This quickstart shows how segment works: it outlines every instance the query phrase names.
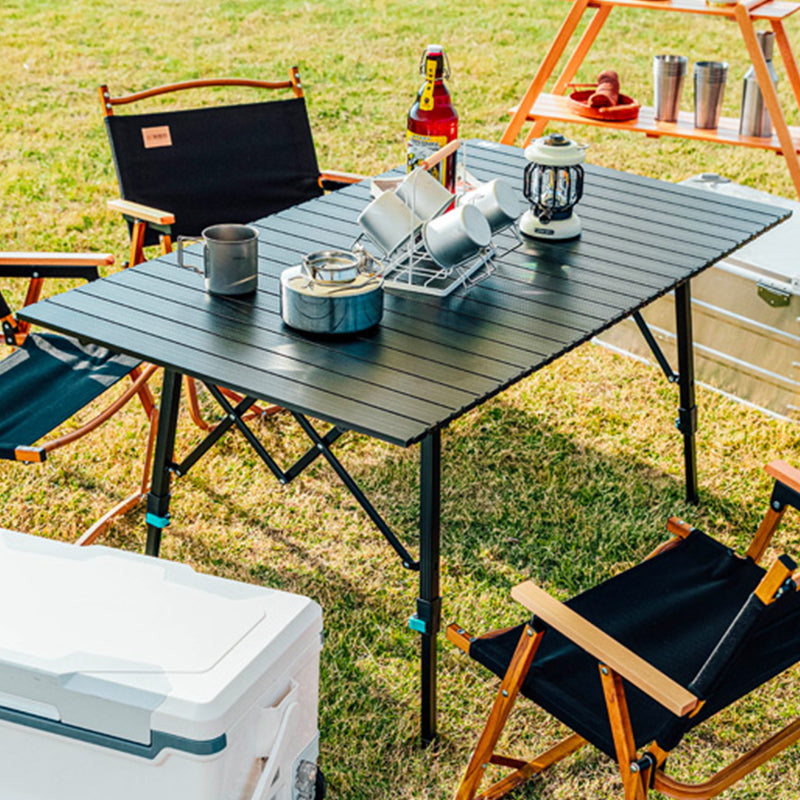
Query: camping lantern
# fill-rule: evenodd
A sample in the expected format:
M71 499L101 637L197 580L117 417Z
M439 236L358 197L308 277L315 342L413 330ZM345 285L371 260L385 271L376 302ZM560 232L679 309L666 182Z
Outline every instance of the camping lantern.
M528 236L545 239L566 239L578 236L581 231L580 219L572 209L582 197L584 172L581 165L585 159L586 145L580 145L560 134L555 133L533 141L525 150L525 156L528 161L524 175L524 194L532 206L520 219L520 231Z

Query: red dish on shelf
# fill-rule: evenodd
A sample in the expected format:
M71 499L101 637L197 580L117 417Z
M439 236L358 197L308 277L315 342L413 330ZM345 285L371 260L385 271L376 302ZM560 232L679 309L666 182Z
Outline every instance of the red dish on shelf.
M614 122L635 119L638 115L641 105L628 96L620 94L618 104L613 106L599 107L593 107L589 105L589 97L594 93L595 87L572 92L567 98L568 109L578 115L604 121Z

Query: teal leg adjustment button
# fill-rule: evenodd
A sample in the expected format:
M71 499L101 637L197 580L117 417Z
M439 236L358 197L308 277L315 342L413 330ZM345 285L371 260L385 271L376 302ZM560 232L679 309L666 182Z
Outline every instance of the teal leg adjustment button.
M169 515L165 516L159 516L148 512L146 515L146 524L162 529L166 527L170 524L170 519Z
M411 615L409 619L409 626L411 629L423 634L427 633L427 626L426 621L422 619L416 613Z

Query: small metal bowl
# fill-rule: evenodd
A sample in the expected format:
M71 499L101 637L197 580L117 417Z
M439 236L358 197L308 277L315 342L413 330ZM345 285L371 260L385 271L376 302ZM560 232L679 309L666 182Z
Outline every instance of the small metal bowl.
M302 267L304 274L310 279L322 284L340 284L353 282L359 276L361 260L358 255L348 251L336 250L325 250L306 255L303 260Z

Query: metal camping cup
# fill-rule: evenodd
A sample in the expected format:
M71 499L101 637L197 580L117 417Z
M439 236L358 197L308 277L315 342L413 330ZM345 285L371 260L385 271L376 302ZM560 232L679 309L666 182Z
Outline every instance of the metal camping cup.
M501 179L495 179L459 196L458 205L473 205L486 217L493 233L515 222L523 210L523 206L509 183Z
M474 205L462 205L426 223L423 229L423 239L428 253L437 265L446 269L453 267L470 257L475 255L484 247L491 243L491 228L486 218Z
M654 111L656 120L673 122L677 120L682 88L687 66L688 60L685 56L669 55L655 55L653 62L654 86Z
M396 195L422 220L427 221L438 215L453 202L454 197L446 188L429 173L422 169L417 168L406 175L397 188Z
M728 67L727 62L702 61L696 63L694 67L694 119L696 128L705 129L714 129L718 127L725 85L727 77Z
M422 226L422 221L394 192L386 191L373 200L361 213L357 219L359 225L376 244L380 246L387 255L408 240L409 236Z
M183 244L188 241L200 241L203 245L203 251L205 287L209 293L223 295L242 295L254 292L257 287L257 247L258 231L251 226L231 223L213 225L203 229L200 240L189 237L178 236L178 264L183 268Z

